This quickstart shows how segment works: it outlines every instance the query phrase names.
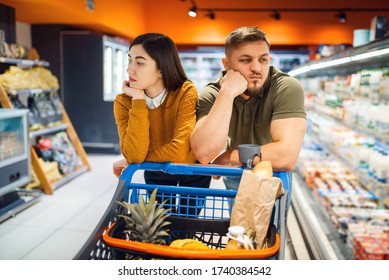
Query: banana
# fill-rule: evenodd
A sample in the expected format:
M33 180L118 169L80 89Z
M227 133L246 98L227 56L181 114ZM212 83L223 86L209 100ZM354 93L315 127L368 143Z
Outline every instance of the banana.
M210 249L208 246L201 242L197 240L191 239L178 239L171 242L170 247L177 248L182 248L192 250L208 250Z
M208 246L201 242L196 240L193 241L195 242L191 242L185 243L183 247L182 248L190 250L210 250L210 248Z
M176 239L178 240L173 240L175 241L171 242L170 247L177 248L182 248L184 244L190 242L194 240L192 239Z

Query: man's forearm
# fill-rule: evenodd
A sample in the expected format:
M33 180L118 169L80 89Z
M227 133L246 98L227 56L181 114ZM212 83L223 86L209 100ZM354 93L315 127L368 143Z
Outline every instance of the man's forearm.
M270 161L272 164L273 170L278 171L291 171L295 168L296 160L295 153L288 150L284 149L277 143L271 143L261 146L262 161ZM254 165L258 163L259 159L254 159Z
M200 119L197 123L191 137L191 147L198 161L204 164L211 162L222 150L225 146L228 134L232 110L233 98L220 94L211 109L208 115Z

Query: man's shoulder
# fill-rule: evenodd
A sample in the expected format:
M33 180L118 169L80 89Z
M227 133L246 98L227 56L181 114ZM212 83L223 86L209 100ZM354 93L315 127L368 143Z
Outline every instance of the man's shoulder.
M215 80L207 84L205 88L210 87L208 88L220 90L220 83L222 79L226 73L226 70L222 70L216 78Z
M224 74L222 71L219 76L213 81L209 83L200 91L199 96L200 98L211 99L215 98L218 96L220 89L220 82Z
M289 87L297 87L303 89L299 80L278 69L274 67L272 67L271 78L271 84L274 85L283 85Z
M271 74L271 78L274 79L287 79L289 78L296 79L292 77L286 73L279 69L273 66L272 65L270 69Z

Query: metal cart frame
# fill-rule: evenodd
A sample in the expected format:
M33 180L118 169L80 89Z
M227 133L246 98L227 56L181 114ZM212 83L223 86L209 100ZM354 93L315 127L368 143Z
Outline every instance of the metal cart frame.
M111 225L112 223L117 221L117 215L122 214L121 210L116 201L134 201L135 196L131 197L132 190L138 185L146 186L146 184L141 184L132 182L134 173L140 170L162 171L168 174L200 175L217 176L241 176L243 171L243 167L234 167L217 165L187 164L175 164L170 162L164 163L145 162L138 164L132 164L128 166L120 177L117 188L106 211L87 241L74 258L75 259L113 259L111 252L111 248L104 243L102 236ZM276 226L280 239L280 247L277 255L278 259L284 259L285 255L286 231L286 208L289 195L289 180L287 172L273 172L273 176L281 179L285 193L276 199L275 206L273 210L272 223ZM237 191L231 190L211 189L200 189L212 192L218 192L222 195L228 194L231 197L235 197ZM179 190L181 186L176 188ZM154 185L153 188L158 187Z

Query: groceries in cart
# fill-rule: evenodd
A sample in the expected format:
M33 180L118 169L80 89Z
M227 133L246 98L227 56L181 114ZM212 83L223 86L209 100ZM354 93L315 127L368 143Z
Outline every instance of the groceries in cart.
M247 235L245 235L245 228L240 226L230 226L228 230L227 236L229 239L228 244L227 242L226 248L227 250L232 249L243 249L250 250L254 249L253 240Z
M272 166L270 161L262 161L255 165L254 170L244 170L240 182L238 190L232 210L231 217L230 226L240 226L244 228L253 235L254 245L255 249L262 249L271 246L268 241L268 234L272 213L276 199L283 194L283 188L281 180L273 176Z
M96 243L96 239L91 239L80 252L77 258L108 259L282 259L284 255L285 229L285 213L286 197L277 195L283 192L276 188L284 185L286 195L288 186L287 174L282 172L274 172L274 177L264 178L254 174L254 170L246 170L241 167L232 166L189 164L159 163L144 162L140 164L131 164L123 173L109 212L96 230L96 236L101 235L101 240ZM133 182L133 174L139 170L161 171L169 174L231 176L237 176L242 177L242 191L230 190L215 188L205 188L181 186L170 186ZM172 201L178 201L189 196L202 201L195 206L201 208L196 216L190 216L173 210L175 205L168 205ZM267 212L273 212L266 207L258 209L250 205L265 202L273 206L276 201L275 212L271 219ZM247 195L242 195L248 189L251 202L246 205L253 210L247 213L240 209L239 204L247 199ZM266 195L266 201L259 200L258 194L266 191L268 184L274 188L273 195ZM263 232L258 230L259 225L255 219L263 220L265 236L257 237ZM252 179L253 187L245 187L246 177ZM239 232L234 231L234 226L238 226ZM231 211L230 203L235 203ZM250 178L256 175L256 180ZM243 219L239 216L244 213Z
M125 220L125 230L123 230L123 234L126 240L130 240L155 244L166 244L164 237L169 235L166 227L171 223L166 220L170 215L166 213L170 210L162 208L164 203L158 204L156 198L157 188L152 192L147 205L142 195L140 196L138 204L131 204L124 201L118 201L117 203L127 210L128 214L117 215Z
M241 181L230 216L225 219L224 224L228 230L220 234L221 239L226 239L223 246L216 246L213 242L209 243L207 238L197 238L196 234L187 233L185 223L188 219L191 223L202 222L202 219L174 217L177 213L171 211L169 203L165 204L171 198L161 186L138 193L138 203L130 203L123 201L116 202L125 209L125 213L117 216L122 219L121 234L117 235L125 240L154 244L166 244L173 249L196 250L203 250L220 249L235 250L239 249L248 250L268 248L274 246L274 239L269 242L269 226L273 207L276 199L282 192L282 184L280 179L273 176L270 162L261 162L252 170L243 170ZM171 190L174 197L181 188ZM165 201L161 203L161 192L164 196ZM180 224L181 228L177 229L176 224ZM210 220L205 215L203 220ZM220 206L212 206L216 209ZM181 198L186 196L180 194ZM197 230L194 225L194 232ZM199 194L203 199L203 195Z
M196 240L192 238L186 238L184 239L177 239L173 241L170 243L170 247L175 248L180 248L190 250L211 250L211 248L209 247L204 243L198 240Z

